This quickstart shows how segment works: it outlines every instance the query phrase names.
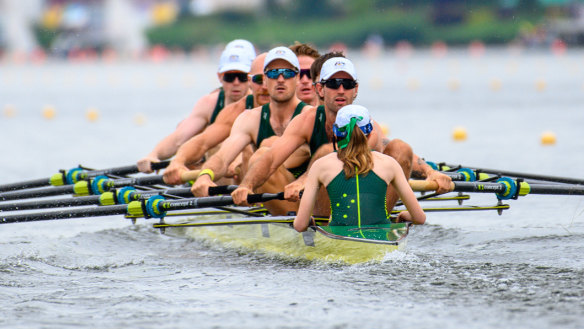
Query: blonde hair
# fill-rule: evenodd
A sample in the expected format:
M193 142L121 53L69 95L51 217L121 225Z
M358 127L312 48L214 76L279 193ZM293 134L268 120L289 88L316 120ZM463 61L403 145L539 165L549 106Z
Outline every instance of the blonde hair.
M367 138L360 128L356 125L351 134L349 142L345 148L338 150L337 156L343 163L343 169L346 178L350 178L358 174L360 175L368 173L373 167L372 155L367 142Z

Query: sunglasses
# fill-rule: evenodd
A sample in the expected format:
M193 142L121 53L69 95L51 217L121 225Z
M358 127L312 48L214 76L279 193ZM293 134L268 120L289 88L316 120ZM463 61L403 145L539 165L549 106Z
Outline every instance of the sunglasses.
M264 72L266 76L270 79L278 79L281 74L285 79L287 79L294 78L299 72L295 70L285 68L287 69L274 69L268 70Z
M309 79L311 79L311 76L310 69L301 69L299 73L299 77L301 80L303 76L305 76Z
M339 89L341 85L342 85L344 89L348 90L353 89L357 86L357 81L352 79L327 79L329 80L324 80L320 82L325 85L327 88L334 89Z
M263 74L258 74L251 76L251 80L253 83L260 84L260 86L263 82Z
M223 80L224 81L230 83L234 81L236 77L240 82L247 82L248 80L248 74L246 73L225 73L222 78Z
M339 139L343 139L347 137L348 131L347 126L342 127L338 127L338 125L334 123L333 128L333 132L335 136ZM358 126L361 130L366 136L370 134L373 129L373 127L371 123L366 124L368 125L362 126Z

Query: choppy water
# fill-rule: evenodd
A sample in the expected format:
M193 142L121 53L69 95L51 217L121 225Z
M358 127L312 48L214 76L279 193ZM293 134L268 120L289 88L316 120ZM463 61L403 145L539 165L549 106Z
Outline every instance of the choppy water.
M580 328L584 319L584 198L573 196L534 196L510 202L512 208L499 217L495 212L428 213L428 225L413 229L404 252L391 253L383 263L342 266L286 259L222 248L218 245L160 235L141 219L136 226L117 216L99 218L0 225L0 326L9 328L120 327L149 328L296 328L315 327L338 328L523 328ZM389 127L390 137L406 139L418 153L430 160L537 173L584 178L581 168L584 161L584 74L584 52L573 51L561 57L540 53L512 53L505 50L488 50L484 57L474 59L462 50L437 59L424 52L401 59L391 54L375 59L352 54L361 80L358 102L370 108L375 118ZM198 97L215 87L213 61L198 58L161 63L51 63L34 66L0 63L0 105L5 107L0 119L0 183L44 177L79 164L102 168L129 164L144 154L184 116ZM466 127L469 137L465 143L452 142L451 133L455 126ZM540 135L548 129L557 135L557 145L549 147L540 146ZM494 196L474 194L468 204L495 204ZM51 121L43 119L40 113L44 105L52 105L58 115ZM94 123L85 120L85 111L92 106L100 112L100 119ZM16 110L13 117L6 116L8 103ZM135 123L139 118L145 119L143 126Z

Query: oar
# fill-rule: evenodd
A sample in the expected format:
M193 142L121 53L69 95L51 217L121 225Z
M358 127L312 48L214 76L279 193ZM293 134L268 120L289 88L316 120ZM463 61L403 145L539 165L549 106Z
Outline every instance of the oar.
M132 217L161 218L165 216L167 211L224 206L233 204L233 200L231 196L219 196L196 198L189 198L177 200L166 200L161 196L153 196L147 200L133 201L128 204L97 207L90 207L62 210L49 212L12 215L0 217L0 223L9 223L61 219L91 217L123 214ZM247 201L251 203L265 202L276 199L283 200L284 196L283 192L276 194L266 193L249 195Z
M492 174L500 176L508 176L512 177L536 180L542 181L584 185L584 179L573 178L569 177L563 177L544 175L509 171L496 169L480 168L469 166L456 165L443 163L437 163L427 162L430 166L437 170L448 170L454 168L473 168L475 172L483 173Z
M117 167L99 170L88 170L80 166L69 170L62 170L58 173L51 176L52 177L0 185L0 192L12 191L47 186L55 186L70 185L80 181L99 176L116 175L125 175L138 173L138 169L136 165L128 165L130 166ZM152 163L153 170L157 170L166 168L170 161L164 161L156 163Z
M495 193L498 199L503 200L515 198L531 194L571 195L584 195L584 186L576 185L544 184L530 184L519 179L515 180L508 177L502 177L496 182L461 182L455 181L451 182L450 191L465 192ZM414 191L435 191L438 187L437 183L423 180L410 180L410 185Z
M43 200L20 202L0 203L0 211L13 211L37 209L68 207L91 205L97 205L104 206L118 204L126 204L132 201L147 199L156 195L160 195L171 198L188 198L194 196L189 188L174 188L158 190L143 191L137 190L132 187L128 186L120 189L116 189L99 195L85 196L70 198ZM227 194L236 189L237 185L228 185L224 186L209 187L209 195Z
M0 193L0 201L4 201L22 199L72 194L79 196L98 195L116 188L128 186L148 186L152 185L165 184L162 175L148 175L150 176L123 178L121 179L112 179L106 176L97 176L92 179L80 181L72 185L60 186L54 186L18 191L13 191ZM181 179L184 183L197 179L200 170L193 170L182 174Z

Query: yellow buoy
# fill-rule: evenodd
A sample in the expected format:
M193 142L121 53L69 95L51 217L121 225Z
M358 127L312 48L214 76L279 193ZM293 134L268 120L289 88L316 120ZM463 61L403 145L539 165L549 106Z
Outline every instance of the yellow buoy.
M407 85L408 89L412 90L416 90L419 89L420 85L419 81L415 79L410 79L407 83Z
M45 119L50 120L54 119L54 118L56 115L56 111L54 107L49 105L48 105L44 107L42 111L42 115Z
M382 132L384 136L388 136L389 134L389 127L385 124L380 124L382 131Z
M540 92L544 91L546 89L547 85L546 81L542 79L536 81L535 86L537 91Z
M460 126L454 128L452 136L453 140L456 141L460 142L461 141L465 141L467 138L467 132L465 128Z
M91 122L94 122L98 120L99 118L99 112L97 109L93 108L89 108L86 112L86 119Z
M8 104L4 107L3 112L3 116L8 117L6 118L11 118L15 116L16 116L17 111L16 110L12 105Z
M448 82L449 89L453 91L457 91L460 87L460 82L458 80L454 79L453 79Z
M544 145L554 145L556 142L556 136L553 132L549 131L545 131L547 132L542 133L541 138L541 144Z
M142 114L137 114L134 116L134 120L133 120L135 125L140 126L144 125L146 122L146 117Z
M494 91L499 91L501 89L502 85L501 81L497 79L493 79L490 83L490 89Z

